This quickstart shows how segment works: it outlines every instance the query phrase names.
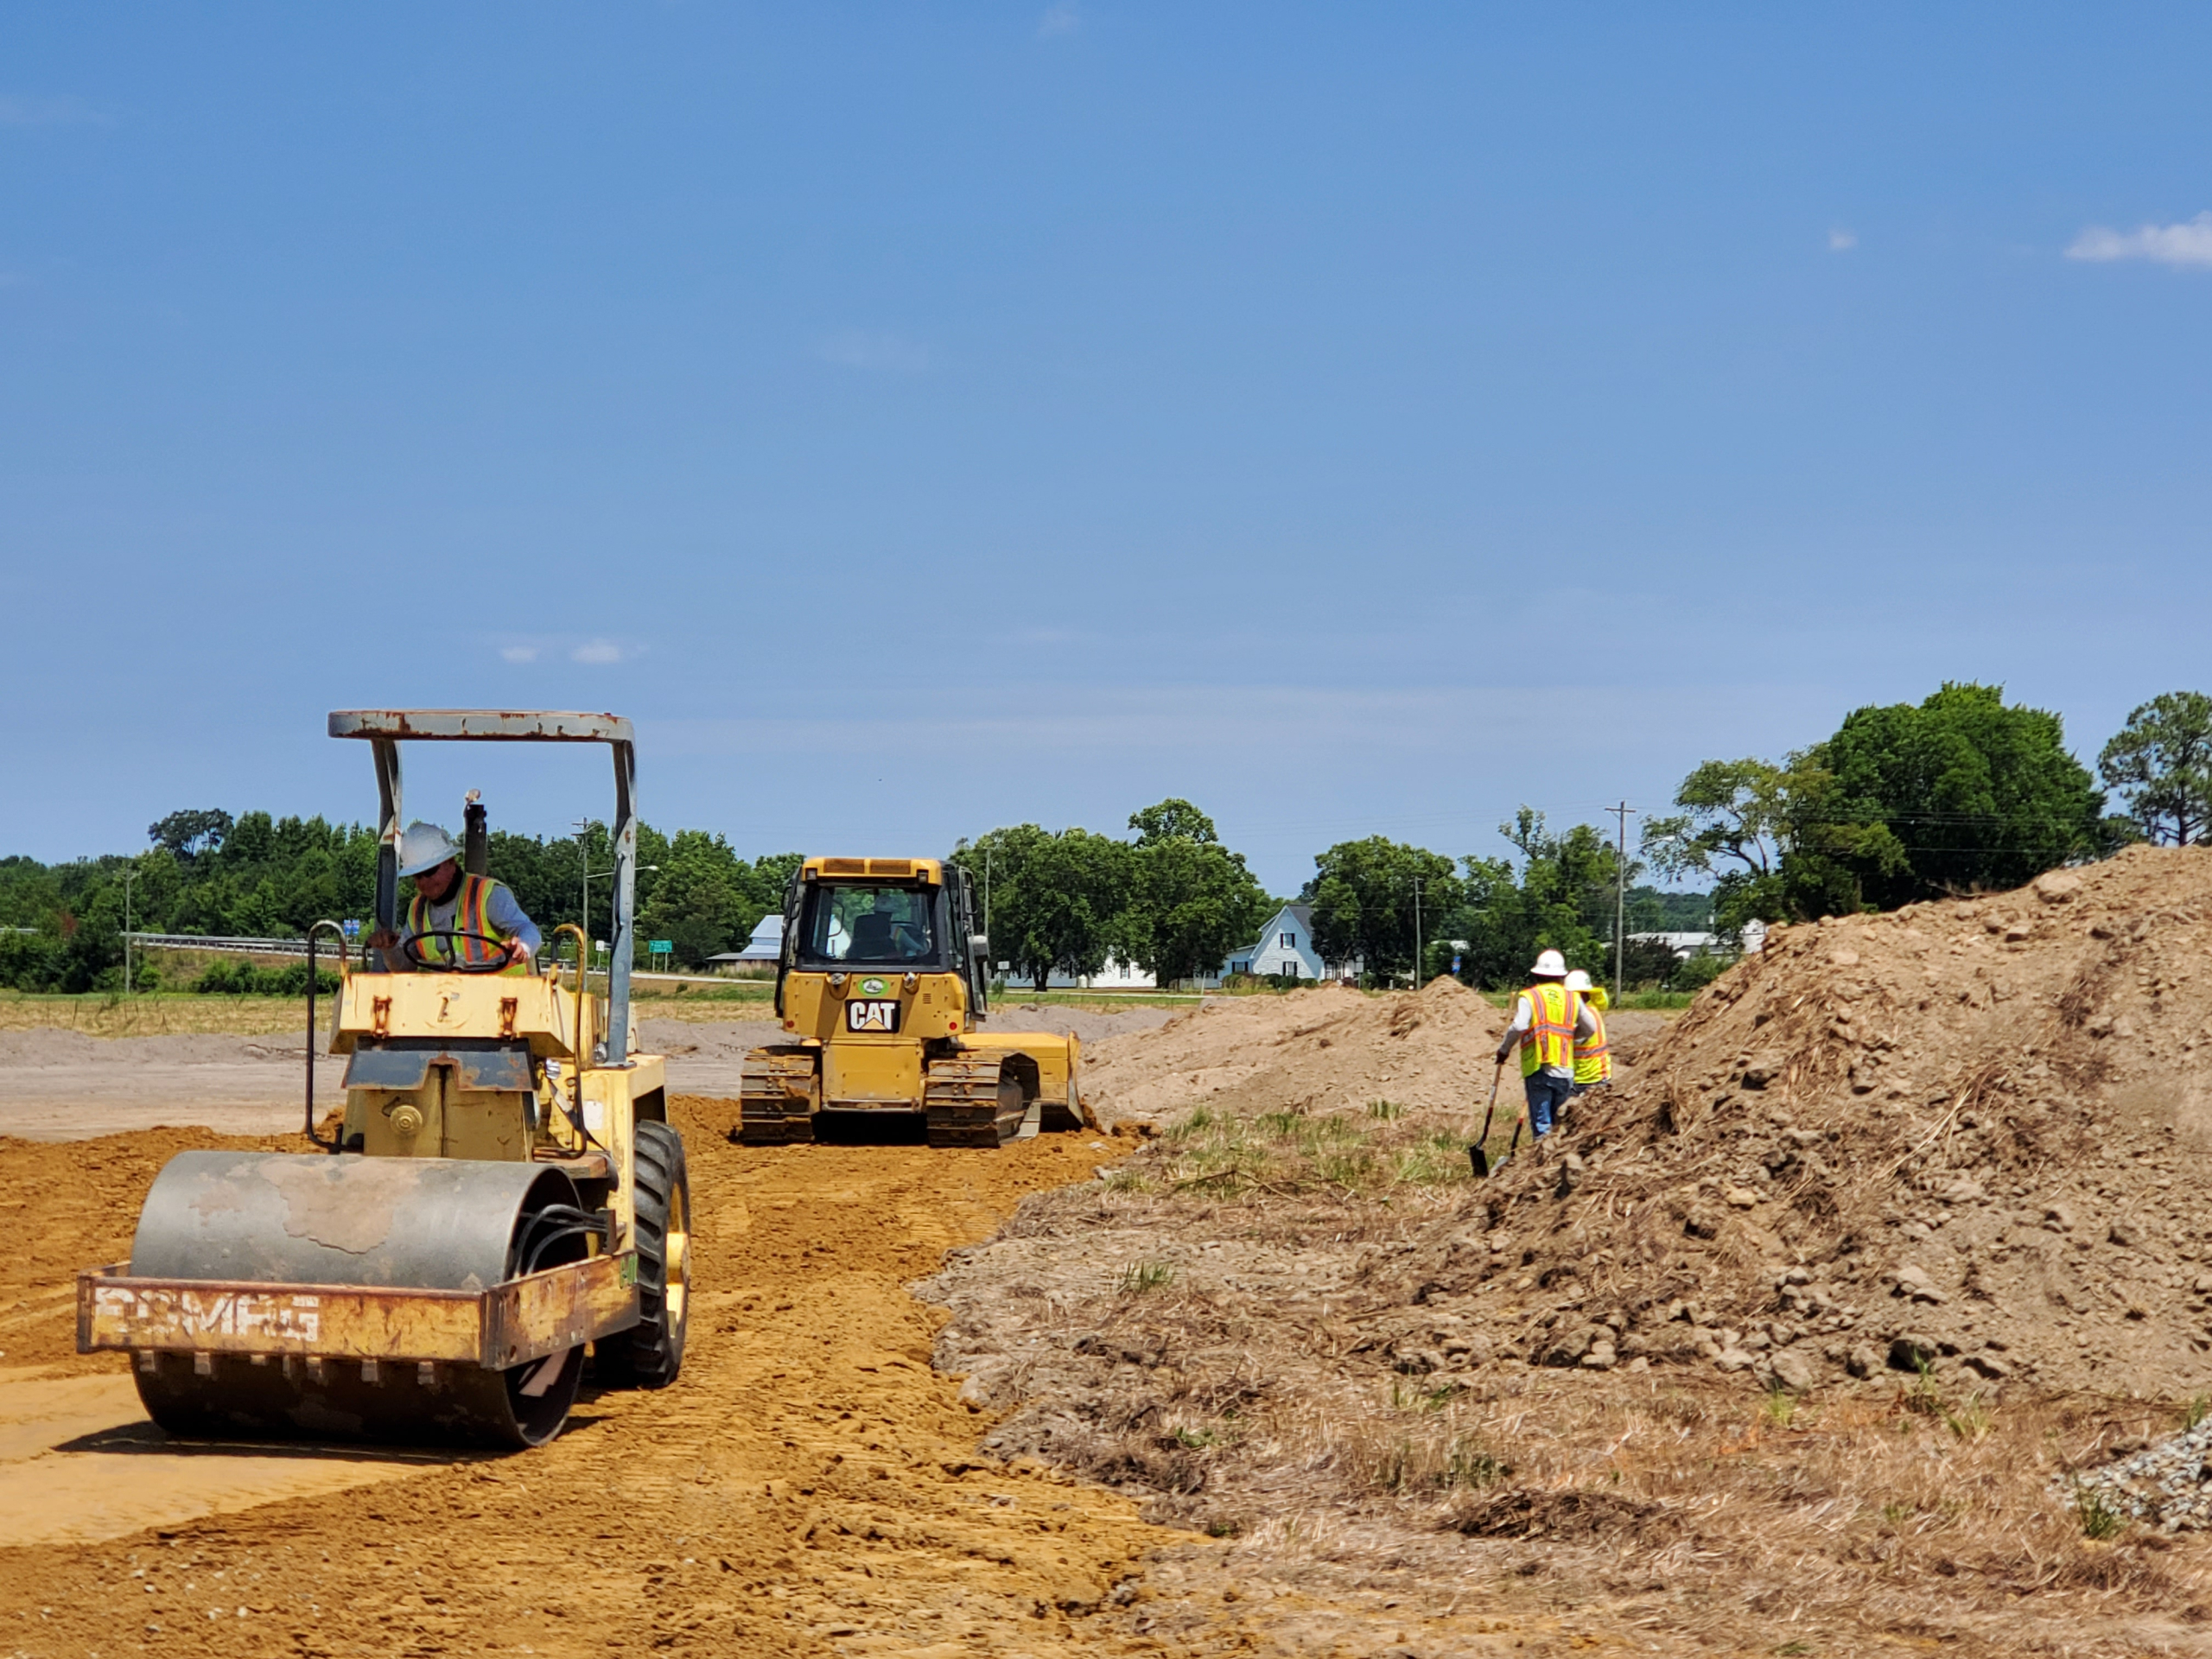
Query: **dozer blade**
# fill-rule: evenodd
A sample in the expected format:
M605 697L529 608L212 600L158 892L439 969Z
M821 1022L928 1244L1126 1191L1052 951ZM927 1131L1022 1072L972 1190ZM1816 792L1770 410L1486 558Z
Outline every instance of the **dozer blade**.
M1001 1059L996 1056L959 1055L929 1064L925 1087L927 1141L931 1147L994 1147L1037 1132L1040 1108L1035 1101L1026 1101L1019 1080L1001 1074Z
M268 1436L517 1446L537 1445L556 1434L577 1392L585 1344L627 1328L639 1319L634 1255L589 1256L599 1219L579 1208L574 1183L560 1170L531 1163L199 1152L174 1157L154 1183L142 1211L127 1271L93 1272L80 1278L79 1348L131 1350L137 1388L150 1416L171 1433L195 1437Z

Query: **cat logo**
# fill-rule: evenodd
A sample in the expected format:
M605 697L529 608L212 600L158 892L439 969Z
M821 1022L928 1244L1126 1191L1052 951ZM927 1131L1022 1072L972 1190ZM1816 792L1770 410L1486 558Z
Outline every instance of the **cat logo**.
M895 999L854 999L846 1002L847 1029L852 1033L875 1032L895 1033L899 1028L899 1002Z

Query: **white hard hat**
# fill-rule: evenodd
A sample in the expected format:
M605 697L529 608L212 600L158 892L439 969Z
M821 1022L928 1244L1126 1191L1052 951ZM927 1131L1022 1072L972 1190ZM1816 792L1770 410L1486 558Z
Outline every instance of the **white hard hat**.
M1530 972L1535 976L1543 977L1563 978L1568 971L1561 953L1556 950L1548 950L1541 951Z
M399 838L399 875L406 878L421 874L459 856L459 850L445 830L439 826L418 820L407 826Z
M1566 988L1578 992L1586 992L1592 990L1592 982L1586 970L1576 969L1568 974L1565 982Z

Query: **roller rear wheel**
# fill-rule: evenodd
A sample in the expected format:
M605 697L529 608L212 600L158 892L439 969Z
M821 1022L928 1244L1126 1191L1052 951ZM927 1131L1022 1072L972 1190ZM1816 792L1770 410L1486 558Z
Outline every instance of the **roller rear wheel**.
M596 1345L594 1369L602 1386L658 1389L675 1382L681 1370L688 1324L690 1211L686 1159L680 1135L666 1123L647 1121L636 1124L636 1236L640 1322Z

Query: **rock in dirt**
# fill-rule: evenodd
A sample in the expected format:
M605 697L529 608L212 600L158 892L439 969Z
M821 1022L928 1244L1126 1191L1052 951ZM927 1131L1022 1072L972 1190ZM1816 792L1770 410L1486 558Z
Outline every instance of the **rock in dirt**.
M1794 1392L1802 1393L1813 1389L1818 1376L1818 1369L1814 1356L1800 1347L1791 1346L1774 1354L1770 1362L1770 1370L1776 1382Z

